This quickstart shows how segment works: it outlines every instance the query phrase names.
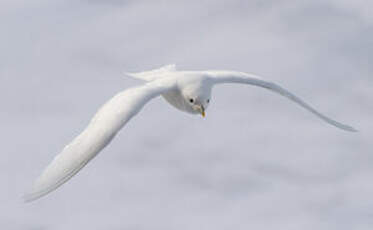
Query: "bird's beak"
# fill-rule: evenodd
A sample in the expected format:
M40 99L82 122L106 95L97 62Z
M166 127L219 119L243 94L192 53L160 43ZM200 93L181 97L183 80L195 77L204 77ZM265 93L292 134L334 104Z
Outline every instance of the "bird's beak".
M201 104L200 108L200 112L203 118L204 116L205 118L205 110L203 106Z

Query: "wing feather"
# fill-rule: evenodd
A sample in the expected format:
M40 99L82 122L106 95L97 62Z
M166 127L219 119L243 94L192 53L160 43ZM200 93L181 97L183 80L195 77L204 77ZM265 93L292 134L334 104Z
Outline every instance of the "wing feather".
M213 84L228 83L236 83L247 84L261 87L270 90L287 98L309 111L321 119L330 124L346 131L356 132L357 130L351 126L341 123L330 118L322 114L295 95L277 84L276 83L264 80L257 76L250 74L240 72L226 71L208 71L208 75L211 80Z
M79 135L58 154L35 182L30 193L25 196L25 201L31 201L39 198L47 194L56 189L70 179L104 148L113 138L116 134L132 117L136 115L149 100L173 88L172 83L163 81L155 81L142 86L126 90L119 93L102 106L92 119L84 131Z

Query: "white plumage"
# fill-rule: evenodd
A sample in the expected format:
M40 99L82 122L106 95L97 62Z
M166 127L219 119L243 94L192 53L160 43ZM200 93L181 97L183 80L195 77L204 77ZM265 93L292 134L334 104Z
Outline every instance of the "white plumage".
M253 85L268 89L289 99L306 109L326 122L337 127L347 131L357 131L349 126L338 122L322 114L285 89L272 82L266 81L256 76L240 72L228 71L177 71L174 65L169 65L155 70L138 73L126 73L130 76L146 81L146 83L138 87L128 89L121 92L116 95L100 108L84 131L63 149L61 153L57 155L33 185L31 192L26 195L25 200L30 201L34 200L43 196L54 190L71 178L105 147L122 127L134 116L138 113L147 102L158 96L162 96L172 105L178 109L190 113L199 113L204 116L206 110L209 105L212 87L217 84L228 83L237 83Z

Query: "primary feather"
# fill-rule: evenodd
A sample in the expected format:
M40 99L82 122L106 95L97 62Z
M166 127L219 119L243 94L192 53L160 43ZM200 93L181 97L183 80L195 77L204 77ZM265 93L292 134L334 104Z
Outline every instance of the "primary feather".
M113 138L116 134L133 116L137 114L148 101L166 91L172 88L172 84L161 84L157 82L152 82L139 87L129 89L119 93L102 106L92 119L86 129L69 144L58 154L35 182L30 193L25 196L25 201L31 201L45 195L59 187L73 176L101 151Z
M264 88L281 95L291 100L315 115L329 124L344 130L347 131L354 132L358 131L356 129L348 125L344 124L332 119L321 113L312 107L295 95L277 84L276 83L264 80L257 76L256 75L239 72L229 71L209 71L210 76L214 84L225 83L235 83L248 84Z

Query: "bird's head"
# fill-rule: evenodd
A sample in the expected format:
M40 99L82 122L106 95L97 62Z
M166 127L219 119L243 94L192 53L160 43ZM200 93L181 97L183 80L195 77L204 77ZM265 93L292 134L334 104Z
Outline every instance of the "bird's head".
M204 89L200 87L190 87L184 90L183 91L184 103L188 112L196 114L201 114L204 118L205 116L205 112L207 109L210 103L211 97L211 89Z

